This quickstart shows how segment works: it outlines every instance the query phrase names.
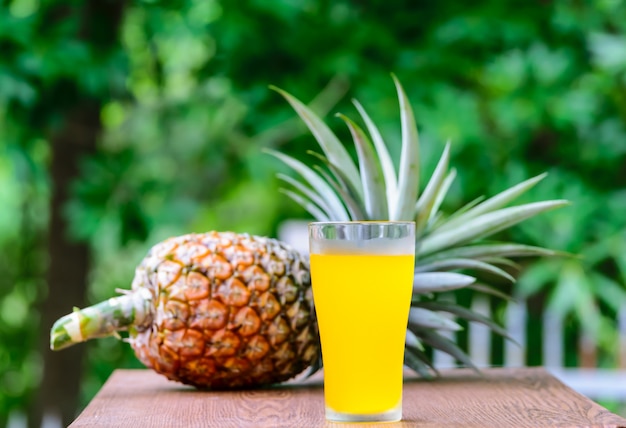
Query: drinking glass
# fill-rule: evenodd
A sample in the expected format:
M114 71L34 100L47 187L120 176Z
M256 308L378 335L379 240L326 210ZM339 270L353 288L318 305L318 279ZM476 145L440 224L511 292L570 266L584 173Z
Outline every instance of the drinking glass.
M309 225L310 259L313 293L319 328L324 369L324 389L326 418L331 421L348 422L388 422L401 420L404 347L412 290L414 268L415 222L374 221L370 222L316 222Z

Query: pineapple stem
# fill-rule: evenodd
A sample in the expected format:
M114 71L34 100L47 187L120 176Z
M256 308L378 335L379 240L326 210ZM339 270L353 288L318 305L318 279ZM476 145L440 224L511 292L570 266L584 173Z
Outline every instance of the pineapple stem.
M131 327L140 327L148 325L152 320L151 301L153 296L146 288L141 288L122 295L111 298L105 301L83 309L75 309L72 313L65 316L56 321L51 330L50 346L52 350L60 350L89 339L117 335L118 331L127 330Z

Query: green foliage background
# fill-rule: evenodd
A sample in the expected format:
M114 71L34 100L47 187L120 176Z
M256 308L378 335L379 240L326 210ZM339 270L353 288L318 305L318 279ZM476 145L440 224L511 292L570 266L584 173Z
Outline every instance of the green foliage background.
M601 364L615 365L615 311L626 302L626 3L620 0L482 1L478 2L258 0L231 2L213 0L127 1L115 48L104 50L73 35L85 0L6 0L0 3L0 378L0 416L25 411L40 380L42 357L36 345L39 334L37 305L47 294L45 241L51 181L48 171L51 152L46 129L54 129L57 118L79 97L103 99L100 116L104 129L95 155L85 159L65 211L74 239L88 242L94 254L88 300L95 302L113 296L116 288L129 288L134 268L151 245L170 235L215 229L274 235L281 220L306 215L279 193L274 173L287 170L260 150L272 145L302 158L313 144L286 103L267 87L272 83L307 101L315 98L318 111L330 112L328 122L341 134L348 135L332 112L353 113L349 97L359 98L392 142L399 134L396 100L389 72L397 73L413 103L421 134L425 173L431 173L447 139L453 142L453 164L460 174L446 210L452 210L482 194L491 195L530 176L549 170L550 176L528 196L530 200L568 198L574 207L545 215L509 232L515 240L581 254L581 259L553 259L530 262L513 291L520 295L543 296L554 310L567 314L570 323L599 338L604 352ZM115 367L139 367L126 345L112 338L87 344L88 357L84 372L83 404L94 394ZM49 13L62 3L66 9L62 19ZM567 360L576 365L574 350ZM68 313L76 302L67 302Z

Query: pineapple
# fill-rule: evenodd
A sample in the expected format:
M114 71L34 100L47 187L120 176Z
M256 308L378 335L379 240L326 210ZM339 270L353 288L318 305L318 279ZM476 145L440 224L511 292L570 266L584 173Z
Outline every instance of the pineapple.
M310 375L321 366L319 340L314 312L307 260L284 243L271 239L227 232L210 232L172 238L154 246L138 267L130 290L97 305L73 312L57 321L51 330L51 348L55 351L92 338L114 335L119 331L129 330L128 340L142 363L171 379L202 388L252 387L284 381L309 368ZM539 182L544 175L527 180L485 201L477 200L446 218L438 211L456 173L448 168L450 148L447 144L433 174L420 195L419 190L419 147L416 127L410 105L400 84L394 76L401 108L402 144L400 164L397 172L378 129L360 104L354 101L370 137L354 122L342 115L352 134L358 158L358 166L325 123L294 97L278 89L309 127L322 149L323 155L313 153L322 165L311 168L298 160L275 151L269 151L300 174L304 183L284 174L278 176L293 188L282 190L319 220L412 220L417 226L415 277L406 341L406 364L425 377L436 373L424 351L424 344L446 352L467 365L473 366L467 355L452 341L438 332L461 328L449 315L483 323L506 337L506 332L494 322L468 309L437 297L440 293L464 287L498 294L497 290L478 284L473 276L453 271L484 271L511 281L515 280L502 267L512 264L508 257L555 255L550 250L518 244L483 242L484 238L542 212L565 205L566 201L556 200L504 207Z
M202 234L191 234L168 239L154 246L137 268L131 290L92 307L71 313L56 322L51 332L51 349L57 350L91 338L108 336L120 330L129 330L128 340L142 363L170 379L201 388L225 388L248 387L285 381L309 367L316 368L319 358L319 340L314 316L308 264L299 253L273 239L226 232L211 232Z
M457 317L486 325L499 334L508 337L507 332L491 319L444 299L438 299L441 293L465 287L501 296L500 291L481 283L467 272L485 272L512 282L516 280L502 267L514 265L509 257L557 255L555 251L513 243L487 242L483 239L536 215L569 204L564 200L551 200L506 207L511 202L543 179L545 174L527 180L487 200L477 199L446 218L439 209L455 177L455 170L449 168L450 144L446 144L438 164L421 194L419 183L419 146L417 128L409 101L398 79L392 75L398 95L401 115L402 145L398 172L378 128L360 103L353 100L368 133L342 113L337 115L345 122L352 136L358 160L356 166L346 149L326 124L304 104L284 91L274 87L291 105L315 137L324 154L309 152L322 164L311 167L294 158L272 150L268 151L298 173L302 182L283 174L278 175L289 187L281 190L303 207L318 221L379 220L416 221L416 259L413 294L406 337L405 364L427 378L437 372L424 351L426 345L449 354L466 365L475 368L467 354L441 332L462 329L453 319Z

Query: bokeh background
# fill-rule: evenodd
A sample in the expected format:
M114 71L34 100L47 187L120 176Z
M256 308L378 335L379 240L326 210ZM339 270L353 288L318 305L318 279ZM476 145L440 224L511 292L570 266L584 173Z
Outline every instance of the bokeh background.
M512 293L529 298L540 313L547 306L564 315L570 336L583 333L598 339L598 366L618 367L617 312L626 300L626 1L615 0L456 1L358 0L184 0L174 1L0 0L0 426L66 426L97 391L113 369L141 367L126 344L110 337L55 354L48 350L48 331L56 317L115 295L115 288L129 288L135 266L153 244L166 237L193 231L230 230L273 236L284 219L308 217L300 208L279 193L275 172L289 172L261 150L269 146L303 158L314 143L289 107L268 85L282 87L313 106L341 136L348 135L334 113L341 111L353 116L351 96L363 103L398 152L398 110L390 71L400 78L412 102L421 134L424 176L431 173L447 139L452 141L452 162L459 176L444 209L450 212L480 195L489 195L546 170L550 176L528 194L528 200L567 198L574 204L507 231L507 238L575 253L583 257L528 261ZM540 364L540 338L530 329L528 364ZM576 347L567 347L567 365L579 365Z

